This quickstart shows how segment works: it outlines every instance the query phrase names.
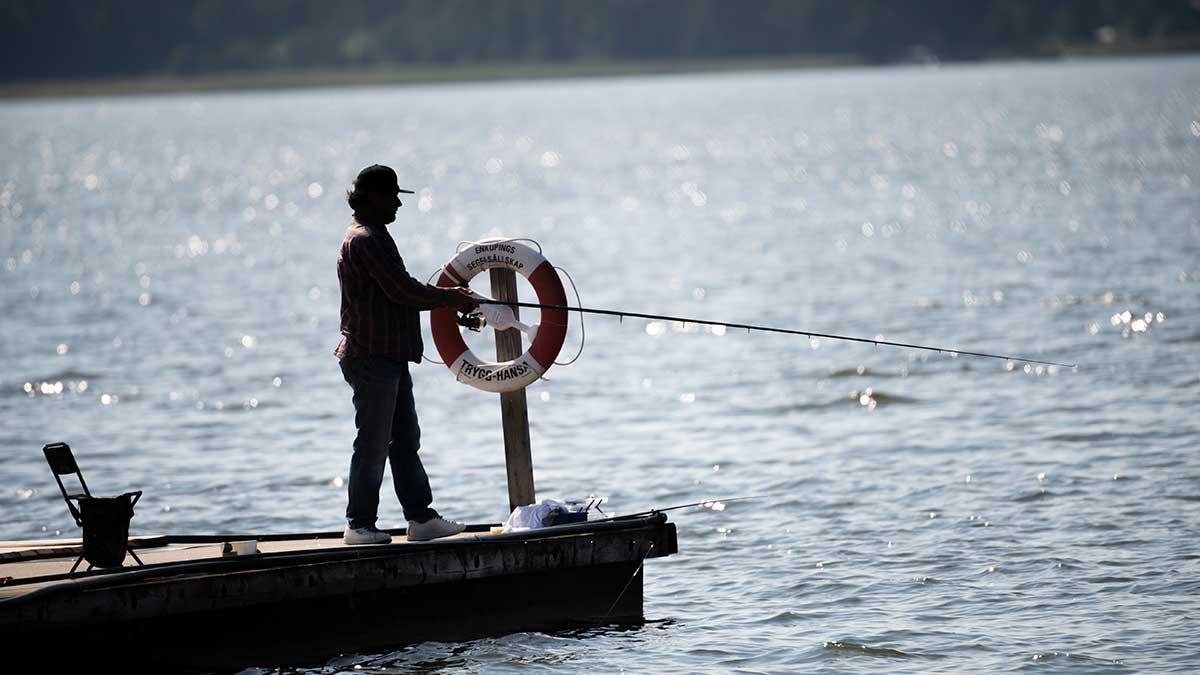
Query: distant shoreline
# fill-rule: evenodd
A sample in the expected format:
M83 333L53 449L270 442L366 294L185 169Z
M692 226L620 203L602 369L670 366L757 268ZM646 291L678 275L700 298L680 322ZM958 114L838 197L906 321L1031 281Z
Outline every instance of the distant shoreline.
M165 94L203 92L460 83L524 80L543 80L664 74L804 69L863 65L859 60L833 57L804 57L800 58L778 58L710 60L468 64L441 66L426 65L349 70L321 69L240 72L186 76L157 76L0 83L0 100Z
M189 76L170 75L87 79L61 79L0 83L0 101L9 100L151 95L207 92L487 82L523 80L544 80L670 74L738 72L901 65L907 62L872 64L847 56L806 56L710 60L608 61L551 63L515 63L397 66L350 70L320 69L237 72ZM1144 49L1105 49L1087 45L1072 47L1062 46L1055 53L1005 55L979 62L1023 59L1045 61L1067 58L1105 58L1180 54L1178 50ZM949 61L945 65L971 62Z

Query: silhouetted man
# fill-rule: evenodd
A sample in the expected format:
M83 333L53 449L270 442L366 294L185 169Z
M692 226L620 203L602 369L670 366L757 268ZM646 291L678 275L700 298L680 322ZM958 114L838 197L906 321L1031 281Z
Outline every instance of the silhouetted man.
M419 311L448 306L466 312L478 306L465 290L440 288L420 282L409 275L386 225L394 221L400 205L399 193L413 193L399 188L396 174L389 166L373 165L361 170L346 198L355 215L338 252L337 269L341 293L340 322L341 340L335 350L345 379L352 388L357 432L349 473L346 544L373 544L390 542L390 535L376 528L377 511L385 461L390 461L395 489L408 523L408 540L421 541L452 535L463 531L464 524L444 519L433 509L429 481L418 454L420 435L408 362L419 363L423 352Z

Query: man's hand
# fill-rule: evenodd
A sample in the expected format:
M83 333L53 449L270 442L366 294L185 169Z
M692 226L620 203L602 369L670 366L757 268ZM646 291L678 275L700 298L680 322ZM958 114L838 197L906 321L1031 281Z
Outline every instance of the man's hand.
M469 290L461 287L447 289L451 292L447 294L447 305L464 314L472 312L478 308L479 304L472 296Z

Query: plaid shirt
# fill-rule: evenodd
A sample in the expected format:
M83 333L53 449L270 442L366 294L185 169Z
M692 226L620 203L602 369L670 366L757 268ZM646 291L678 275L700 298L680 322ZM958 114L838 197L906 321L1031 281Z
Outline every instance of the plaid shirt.
M341 339L335 351L337 358L379 356L401 361L421 362L423 348L418 311L448 306L451 291L420 282L409 275L394 241L385 226L364 224L354 220L348 229L338 254L337 269L341 293L340 324Z

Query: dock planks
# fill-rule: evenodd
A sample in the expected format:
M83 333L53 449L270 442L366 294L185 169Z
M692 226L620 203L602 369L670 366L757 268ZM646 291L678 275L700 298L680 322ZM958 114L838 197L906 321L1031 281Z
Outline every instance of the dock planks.
M0 589L0 634L29 644L50 643L66 630L87 637L91 654L117 655L122 649L154 650L173 663L190 666L239 666L277 653L321 655L374 644L389 645L420 639L459 639L476 635L585 623L642 620L642 562L677 552L675 529L662 513L655 513L509 534L489 535L487 525L473 526L459 536L428 542L407 542L401 529L394 531L391 545L344 546L339 532L292 535L173 536L134 538L135 549L146 565L93 571L68 578L66 574L77 555L78 541L0 543L0 578L11 577ZM257 539L258 554L222 557L223 542ZM219 651L197 648L215 641L222 645Z

